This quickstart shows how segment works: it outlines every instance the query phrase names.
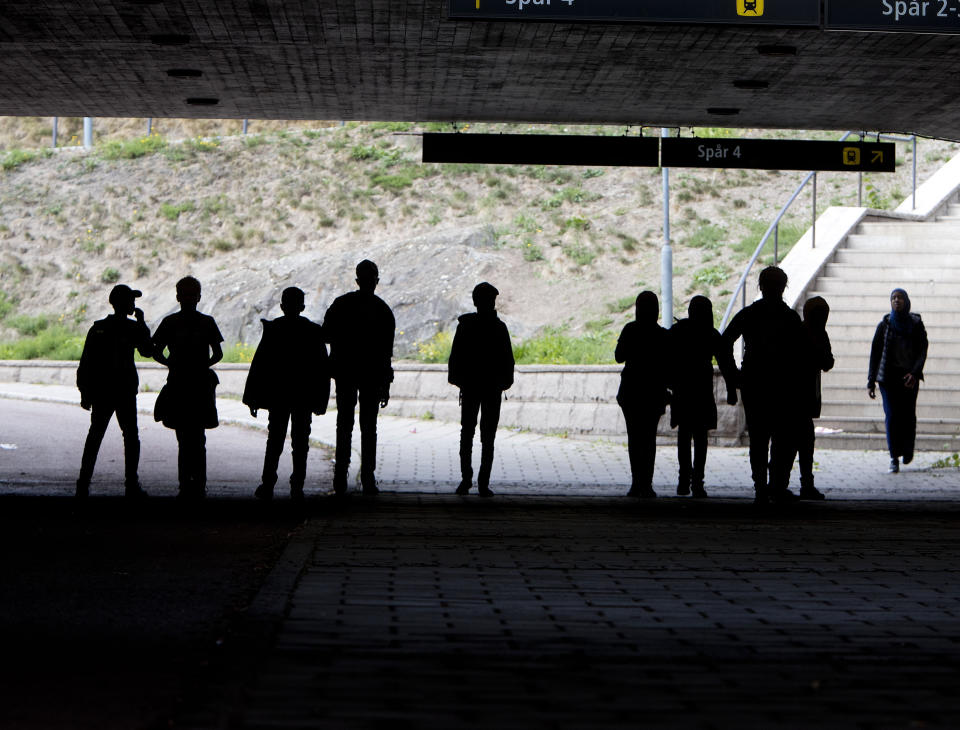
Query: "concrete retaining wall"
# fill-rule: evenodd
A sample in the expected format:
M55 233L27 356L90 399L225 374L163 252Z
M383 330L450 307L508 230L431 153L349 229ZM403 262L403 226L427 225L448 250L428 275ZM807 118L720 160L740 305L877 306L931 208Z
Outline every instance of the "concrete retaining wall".
M507 392L501 415L501 427L519 428L541 433L593 437L617 438L625 436L625 424L615 398L619 383L621 366L517 366L515 385ZM408 417L431 416L439 420L459 421L458 390L447 383L447 367L443 365L395 363L395 381L387 414ZM0 382L18 382L75 385L77 363L69 361L0 361ZM714 390L719 412L718 429L712 435L714 444L735 445L741 444L746 425L740 407L727 407L725 387L719 374L715 374ZM247 364L220 364L215 368L220 379L219 395L238 396L242 394L248 368ZM166 368L156 363L137 363L142 391L158 391L166 380ZM670 436L669 420L666 416L660 422L660 434L665 438Z

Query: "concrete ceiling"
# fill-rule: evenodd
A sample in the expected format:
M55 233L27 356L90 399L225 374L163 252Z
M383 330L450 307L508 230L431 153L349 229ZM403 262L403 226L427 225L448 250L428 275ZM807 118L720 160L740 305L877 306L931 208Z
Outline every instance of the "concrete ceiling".
M520 121L882 130L960 139L960 36L842 32L752 26L535 23L446 20L445 0L2 0L0 7L0 115L121 116L442 121ZM761 56L758 46L794 46L796 56ZM199 78L172 78L170 69L202 71ZM737 88L743 80L768 83L765 89ZM729 117L707 112L717 108L740 111ZM215 105L188 104L187 99L216 101Z

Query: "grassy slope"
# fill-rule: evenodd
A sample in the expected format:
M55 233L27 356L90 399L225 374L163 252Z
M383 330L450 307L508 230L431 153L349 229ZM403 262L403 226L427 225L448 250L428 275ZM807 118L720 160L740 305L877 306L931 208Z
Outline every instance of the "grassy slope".
M154 137L143 138L144 120L97 120L98 146L91 154L70 148L53 154L30 146L45 142L50 120L0 118L0 210L0 339L0 357L75 354L79 340L70 336L90 324L113 281L132 281L147 291L170 272L202 259L228 266L239 258L277 258L292 251L333 249L357 240L402 240L436 229L487 223L495 228L499 257L519 282L529 278L596 290L590 298L546 302L542 312L525 307L545 335L518 352L530 360L579 361L609 360L609 344L629 316L633 297L640 288L659 290L660 172L648 169L454 165L420 165L417 132L431 125L390 124L251 123L251 136L204 140L196 135L237 132L240 122L158 120ZM760 235L803 174L750 171L673 170L671 175L676 315L693 292L713 296L718 311ZM901 173L867 179L865 205L893 208L909 191L909 149L900 145ZM856 203L855 176L821 175L819 206ZM918 163L923 178L956 151L956 145L922 140ZM781 254L806 229L810 201L803 200L781 231ZM443 359L443 335L420 349L426 359ZM623 128L578 128L564 132L622 134ZM474 125L473 130L527 131L505 125ZM68 140L75 119L61 127L61 140ZM701 136L731 134L726 130L697 130ZM805 137L836 138L822 132Z

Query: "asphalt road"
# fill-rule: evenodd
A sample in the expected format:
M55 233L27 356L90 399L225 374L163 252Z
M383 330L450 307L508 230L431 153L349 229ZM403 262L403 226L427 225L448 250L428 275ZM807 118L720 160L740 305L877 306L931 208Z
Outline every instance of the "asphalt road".
M89 413L78 407L53 403L0 399L0 494L35 495L68 495L73 493L84 442L89 424ZM266 432L228 426L207 430L208 492L217 497L250 497L259 482ZM145 489L154 496L173 496L177 487L177 446L175 433L141 414L139 420L141 447L140 477ZM104 438L91 487L91 496L121 495L123 491L123 457L121 433L113 419ZM306 493L330 489L329 456L325 449L312 448L309 457ZM289 443L280 464L278 494L282 494L290 472Z

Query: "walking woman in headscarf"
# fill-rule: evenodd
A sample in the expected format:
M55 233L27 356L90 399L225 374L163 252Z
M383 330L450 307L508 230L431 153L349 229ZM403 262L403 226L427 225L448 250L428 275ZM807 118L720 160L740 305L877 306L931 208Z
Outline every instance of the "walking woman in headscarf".
M887 440L890 457L889 473L898 473L901 460L905 464L912 462L916 431L916 402L928 348L927 334L919 315L910 311L910 300L905 290L897 288L890 294L891 312L883 317L877 328L872 344L867 387L869 398L876 398L875 386L879 384L884 409Z

